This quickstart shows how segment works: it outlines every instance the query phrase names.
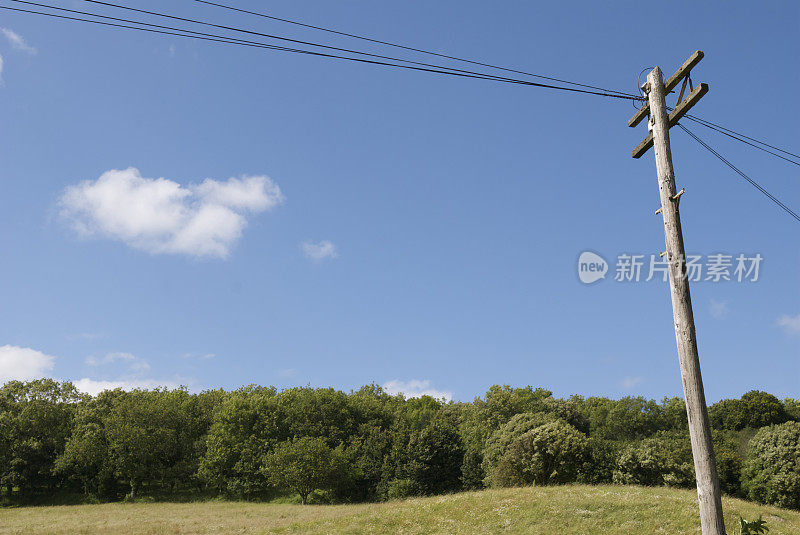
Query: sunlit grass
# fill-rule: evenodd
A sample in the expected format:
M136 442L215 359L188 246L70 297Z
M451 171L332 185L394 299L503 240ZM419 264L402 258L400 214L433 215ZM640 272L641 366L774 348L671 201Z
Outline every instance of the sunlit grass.
M642 534L685 534L700 533L695 492L690 490L612 486L570 486L491 490L376 504L313 506L228 502L117 504L17 508L0 510L0 533L27 534L171 534L194 533L238 534L249 533L478 534L498 533L583 535L591 533L635 535ZM800 535L800 513L733 499L724 499L724 506L729 535L738 535L738 517L755 518L762 513L770 528L770 535Z

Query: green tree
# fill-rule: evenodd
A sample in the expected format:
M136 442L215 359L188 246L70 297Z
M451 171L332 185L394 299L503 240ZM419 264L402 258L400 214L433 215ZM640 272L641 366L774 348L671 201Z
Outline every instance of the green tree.
M206 438L205 451L198 472L199 476L213 489L220 493L240 497L266 496L272 488L261 468L263 460L275 444L287 438L285 429L281 429L276 399L276 389L251 385L229 393L214 413L213 422Z
M577 404L578 408L589 420L589 435L609 440L623 440L630 441L646 437L665 427L665 423L661 415L661 406L653 400L648 400L642 397L625 397L619 400L613 400L603 397L591 397L581 401Z
M333 389L292 388L279 393L275 389L252 386L231 393L216 410L206 443L205 453L198 474L212 488L224 494L251 497L266 497L273 491L273 487L263 471L258 469L276 444L297 437L306 436L322 438L331 449L343 444L354 468L353 478L343 481L332 490L337 498L348 500L373 498L383 474L383 460L391 446L392 435L387 431L393 427L396 416L403 413L404 399L387 395L378 385L368 385L348 395Z
M56 459L54 469L56 473L64 475L79 482L85 494L99 496L103 493L102 484L110 479L111 471L108 456L108 444L105 431L101 424L93 422L86 422L78 425L75 431L66 444L64 452Z
M383 474L384 461L392 446L392 435L388 428L372 424L363 424L358 433L349 439L346 450L346 454L353 469L351 479L342 482L333 489L337 496L342 499L353 499L361 501L376 498Z
M486 393L484 398L475 398L473 402L464 406L459 428L465 450L465 462L462 468L462 480L466 488L478 488L482 486L486 475L483 469L483 454L486 442L491 435L517 414L539 412L545 410L545 400L552 398L552 392L548 390L529 386L522 388L514 388L508 385L493 385Z
M766 392L758 391L754 390L746 393L741 397L741 401L744 406L747 419L745 426L747 427L758 428L770 425L783 423L791 419L787 413L784 406L778 398L773 395Z
M379 385L369 384L350 394L347 400L356 419L360 423L355 431L347 440L346 454L352 469L352 477L342 481L333 490L334 498L346 501L364 501L378 498L380 485L383 477L385 459L391 450L393 442L393 431L402 415L409 411L404 411L405 399L401 396L389 396Z
M55 472L79 482L86 493L101 496L116 497L120 480L126 484L130 498L136 498L143 485L147 485L150 492L174 493L182 489L197 490L195 476L209 420L207 398L189 394L185 389L137 390L128 393L121 390L106 391L82 405L77 415L75 429L55 464Z
M596 485L612 483L614 470L616 469L616 464L619 453L620 443L595 437L589 437L590 452L588 460L584 463L579 472L578 477L578 481L583 483Z
M750 499L779 506L800 509L800 422L788 422L760 429L750 442L742 475L742 488Z
M758 428L774 424L779 424L787 421L792 418L786 411L784 404L774 396L765 392L753 390L745 394L739 399L726 399L713 404L709 409L709 416L712 426L719 429L740 430L748 427L753 428Z
M482 466L483 461L483 457L480 452L473 449L465 449L464 457L461 468L461 477L462 487L466 490L476 490L484 487L485 473Z
M590 432L590 421L581 410L580 402L576 400L576 396L566 400L558 398L549 397L542 400L542 406L539 412L551 415L555 418L560 419L572 426L582 433L587 434Z
M346 442L349 436L355 435L363 419L346 394L331 388L321 388L299 387L282 391L275 396L275 409L276 429L282 440L298 436L324 437L330 447Z
M300 437L277 444L272 452L265 457L262 469L270 481L277 487L294 491L300 495L302 504L306 504L309 495L315 490L328 490L334 487L338 480L347 476L346 458L341 447L333 449L328 446L325 439L318 437Z
M641 398L554 398L549 390L495 385L473 403L449 403L426 396L410 399L386 393L375 383L348 394L332 389L293 388L281 392L253 385L229 393L219 390L190 394L185 389L125 392L121 390L107 391L93 398L78 393L72 384L43 380L26 383L12 382L0 388L0 483L13 501L29 501L79 489L105 500L145 493L153 497L213 493L263 499L285 489L324 490L328 500L360 501L436 493L491 485L542 484L578 481L594 484L610 482L691 487L695 483L683 401L677 397L658 402ZM752 391L735 400L724 400L712 407L717 468L723 491L774 503L790 503L797 490L796 432L788 424L766 434L755 427L798 419L798 401L789 398L781 402L765 392ZM279 461L291 458L294 474ZM753 440L744 463L747 443Z
M527 432L515 440L503 455L493 472L492 484L496 486L543 485L568 483L576 480L581 469L590 459L590 448L588 438L582 433L570 425L562 421L555 421L540 426Z
M73 432L66 444L64 450L55 462L55 472L73 481L77 481L85 494L105 498L116 498L120 490L114 472L109 455L108 442L105 426L107 417L113 409L119 397L126 395L121 389L103 391L95 397L85 401L78 408Z
M424 494L435 494L460 489L461 464L463 460L464 451L460 437L455 427L444 422L435 421L421 430L416 431L411 435L408 445L408 461L405 470L409 477Z
M671 430L688 430L688 419L684 400L679 397L674 397L670 398L664 397L660 405L661 419L664 425L660 428Z
M795 399L786 397L783 401L784 410L791 420L796 421L800 421L800 400Z
M0 388L0 445L3 451L0 455L0 483L9 490L17 487L20 499L27 500L38 494L53 494L60 486L60 475L53 472L55 459L62 451L72 431L74 417L78 406L86 398L69 382L58 382L51 379L40 379L28 382L11 381Z
M134 390L118 397L111 411L104 419L105 431L108 443L108 456L115 475L129 483L130 489L129 495L132 499L137 497L141 484L163 478L168 468L181 460L181 447L179 436L184 419L181 413L181 406L175 398L188 395L185 390L172 391L162 390L145 391L141 390Z
M526 412L538 412L543 410L544 400L552 397L552 392L541 388L534 389L530 386L522 388L513 388L508 385L501 386L493 385L486 394L484 399L476 398L466 411L462 425L462 433L468 446L481 450L487 438L515 415Z
M740 454L742 437L739 436L742 432L725 431L719 430L713 433L714 452L715 454L718 475L722 492L732 496L741 496L741 473L743 465L743 460L741 452Z

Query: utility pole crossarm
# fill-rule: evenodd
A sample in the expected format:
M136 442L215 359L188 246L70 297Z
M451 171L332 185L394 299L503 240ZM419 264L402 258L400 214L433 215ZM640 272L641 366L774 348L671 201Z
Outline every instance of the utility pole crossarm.
M693 53L675 73L664 83L665 93L668 93L674 89L682 79L690 73L691 69L699 63L703 59L704 55L703 51L698 50ZM636 127L650 112L649 102L645 102L632 118L628 120L628 127Z
M708 92L708 84L702 83L697 87L669 114L668 127L670 128L676 125L681 118ZM647 150L653 146L653 136L652 132L632 151L632 157L637 159L643 155Z

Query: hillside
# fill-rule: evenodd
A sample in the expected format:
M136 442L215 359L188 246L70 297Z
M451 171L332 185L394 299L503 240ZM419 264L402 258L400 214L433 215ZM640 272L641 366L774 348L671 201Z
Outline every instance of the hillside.
M695 491L664 488L571 485L559 487L535 487L481 491L376 504L309 506L228 502L82 505L78 506L30 507L0 510L0 534L53 534L102 533L124 534L233 533L366 533L372 534L419 533L461 534L484 533L588 534L699 533ZM781 509L733 499L724 499L728 535L738 535L738 515L751 519L763 514L773 535L800 535L800 512Z

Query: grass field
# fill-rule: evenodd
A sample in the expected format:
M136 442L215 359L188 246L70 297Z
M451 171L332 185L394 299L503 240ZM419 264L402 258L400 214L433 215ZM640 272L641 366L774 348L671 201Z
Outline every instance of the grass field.
M5 534L226 534L274 533L429 534L489 534L493 533L581 535L588 534L679 534L700 533L695 492L690 490L611 486L574 486L490 490L375 504L310 506L225 502L175 503L125 503L94 505L12 508L0 510L0 533ZM724 499L728 535L739 535L738 515L750 520L763 513L770 529L769 535L800 535L800 513L733 499Z

